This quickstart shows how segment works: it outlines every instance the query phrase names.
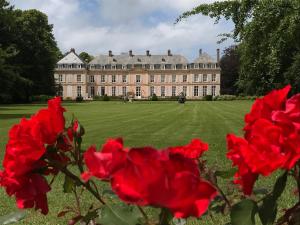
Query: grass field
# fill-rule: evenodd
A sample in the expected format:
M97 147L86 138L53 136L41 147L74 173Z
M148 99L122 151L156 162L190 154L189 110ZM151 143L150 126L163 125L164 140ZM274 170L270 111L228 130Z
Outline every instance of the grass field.
M141 146L150 145L158 148L162 148L167 146L187 144L192 138L198 137L210 144L210 148L205 157L210 165L214 165L219 167L225 169L230 167L230 162L225 158L226 148L225 137L227 133L232 132L236 134L242 134L243 120L244 114L249 111L252 102L248 101L224 101L220 102L188 102L183 106L175 102L138 102L125 104L121 102L95 102L75 104L68 103L64 105L68 111L67 116L70 119L73 112L85 128L86 132L83 143L85 148L91 144L95 144L99 147L103 144L106 139L110 137L123 137L126 146ZM46 217L40 215L36 213L30 212L28 218L19 224L66 224L66 219L57 219L56 214L66 205L73 204L74 200L72 195L62 193L62 180L60 176L54 183L48 197L50 212ZM8 105L4 106L0 106L0 157L2 160L5 149L5 145L7 141L7 132L12 125L18 122L21 117L28 117L39 109L45 105ZM6 214L15 210L15 199L7 197L3 190L0 190L0 215ZM289 183L289 190L284 193L281 202L284 207L291 206L293 199L297 199L291 193L292 188L295 184ZM228 218L220 217L216 217L214 223L207 218L200 220L191 220L188 224L225 224ZM271 187L276 175L272 177L257 183L257 185ZM89 202L90 198L88 194L83 197Z

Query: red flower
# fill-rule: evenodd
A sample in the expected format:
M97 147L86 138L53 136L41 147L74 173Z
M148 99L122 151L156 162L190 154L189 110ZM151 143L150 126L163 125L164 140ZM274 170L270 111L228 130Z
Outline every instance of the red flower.
M88 150L85 154L85 159L89 172L84 173L82 176L85 180L92 175L102 179L110 179L112 188L122 201L143 206L148 205L159 207L168 208L177 218L192 216L200 217L207 209L210 202L216 195L216 189L209 183L200 177L197 161L192 159L200 154L204 147L202 142L194 141L190 144L186 146L171 148L159 151L150 147L138 148L133 148L129 150L124 150L121 141L109 140L104 146L102 151L97 153L93 147Z
M82 179L86 181L92 176L97 177L101 179L109 180L112 174L124 163L126 155L125 151L123 149L123 143L122 139L109 139L104 145L101 152L97 152L95 146L91 146L84 154L84 159L89 171L82 174Z
M17 206L20 208L30 208L34 207L42 210L42 213L47 214L48 210L46 194L50 189L46 181L41 174L48 174L49 172L54 171L43 158L49 155L62 161L68 160L58 153L54 152L47 154L47 150L46 144L51 145L55 144L58 137L64 130L65 122L63 115L64 109L60 106L61 100L59 97L48 101L48 108L40 110L37 114L32 116L30 120L22 119L19 124L13 126L9 132L9 140L7 144L3 164L4 171L0 174L0 185L6 188L6 190L9 195L15 195L17 202Z
M242 149L248 149L248 144L246 140L242 138L236 137L236 136L232 134L228 134L227 137L227 147L229 151L227 154L227 158L228 158L233 161L233 166L237 166L238 170L236 174L235 173L235 178L234 182L237 184L241 185L242 188L245 195L251 195L255 181L257 180L258 174L253 173L247 164L246 165L245 159L242 153L243 152Z
M252 188L258 174L265 176L269 175L277 169L291 169L300 158L300 95L298 94L287 100L286 99L290 86L286 86L284 89L273 91L261 99L256 100L252 107L251 112L245 116L246 127L244 128L245 132L245 139L236 137L232 135L228 135L227 140L229 150L227 157L233 161L233 165L238 167L238 171L236 175L236 182L241 184L244 190L245 194L251 194Z
M200 157L203 153L204 152L208 150L208 144L203 142L199 139L193 139L189 145L183 146L173 147L169 148L171 154L180 154L187 158L196 159Z
M251 130L251 127L254 122L258 119L263 118L270 120L272 116L272 112L276 110L280 110L284 109L285 103L287 96L287 95L291 88L291 86L289 85L284 88L279 90L274 90L262 98L255 101L250 112L251 113L246 114L245 119L246 124L244 128L246 132L245 136L247 136L249 131Z
M6 187L6 191L8 195L15 195L17 204L18 207L22 209L30 208L41 209L42 214L48 214L48 209L47 198L46 193L51 190L45 178L38 174L34 174L34 173L26 175L19 177L12 177L8 176L5 172L0 172L1 185Z

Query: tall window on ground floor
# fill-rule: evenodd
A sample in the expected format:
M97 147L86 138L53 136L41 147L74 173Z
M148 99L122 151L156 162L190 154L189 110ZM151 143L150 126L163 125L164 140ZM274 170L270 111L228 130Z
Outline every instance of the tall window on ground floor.
M211 90L212 96L216 96L216 86L211 86Z
M150 89L150 96L153 96L154 92L155 94L154 90L154 86L151 86Z
M122 95L125 96L127 95L127 90L126 86L123 86L122 89Z
M61 74L59 74L59 80L58 78L59 82L61 82L63 81L63 75Z
M187 86L183 86L183 93L185 97L187 94Z
M101 88L100 95L103 96L105 95L105 87L103 85Z
M141 87L136 87L136 96L139 97L141 96Z
M172 96L176 96L176 86L172 86Z
M165 86L161 86L161 96L164 97L165 95Z
M207 86L203 86L203 96L206 96L207 94Z
M77 86L77 95L78 97L81 96L81 86Z
M116 96L116 87L114 85L112 88L112 96Z
M57 92L58 96L64 97L63 96L63 87L60 83L58 86L58 91Z
M92 97L92 99L95 95L95 88L96 87L92 86L90 88L90 97Z
M199 86L194 86L194 96L198 96L199 94Z

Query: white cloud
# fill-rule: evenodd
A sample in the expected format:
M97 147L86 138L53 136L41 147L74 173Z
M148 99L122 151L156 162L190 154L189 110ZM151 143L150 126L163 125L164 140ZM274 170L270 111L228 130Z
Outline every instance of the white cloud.
M92 54L106 53L108 50L112 50L116 53L127 51L131 48L134 52L143 53L147 49L154 53L162 53L170 49L174 52L184 55L191 59L195 57L200 47L207 50L213 55L215 55L215 48L219 47L216 43L218 39L216 34L227 32L230 26L222 24L214 25L214 21L208 17L200 16L195 16L175 25L173 24L175 19L180 13L193 7L203 2L208 3L214 0L92 0L100 9L95 8L91 11L82 6L82 0L26 0L12 0L12 4L15 4L17 8L26 9L35 8L47 14L49 18L49 22L54 24L54 33L60 49L64 52L73 47L79 52L86 51ZM171 14L176 16L173 18L169 17L165 18L164 15ZM143 18L146 14L148 18Z

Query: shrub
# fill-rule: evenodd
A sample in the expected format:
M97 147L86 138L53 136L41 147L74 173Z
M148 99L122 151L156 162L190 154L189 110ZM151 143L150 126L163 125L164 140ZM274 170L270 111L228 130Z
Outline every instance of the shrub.
M110 98L106 93L102 98L103 101L110 101Z
M32 96L31 100L34 102L43 102L43 103L48 101L49 100L53 98L53 96L43 95L35 95L37 96Z
M154 93L151 97L151 101L158 101L158 98L156 94Z
M76 98L76 102L82 102L83 101L83 97L81 96L77 96Z
M93 98L94 101L101 101L102 100L101 96L97 95L96 94Z
M186 98L184 94L182 93L181 93L178 98L178 103L184 104L186 100Z
M205 95L204 97L203 95L203 100L208 101L212 101L213 100L213 96L211 95Z
M12 97L10 95L4 94L0 94L0 103L4 104L11 103L13 102Z

